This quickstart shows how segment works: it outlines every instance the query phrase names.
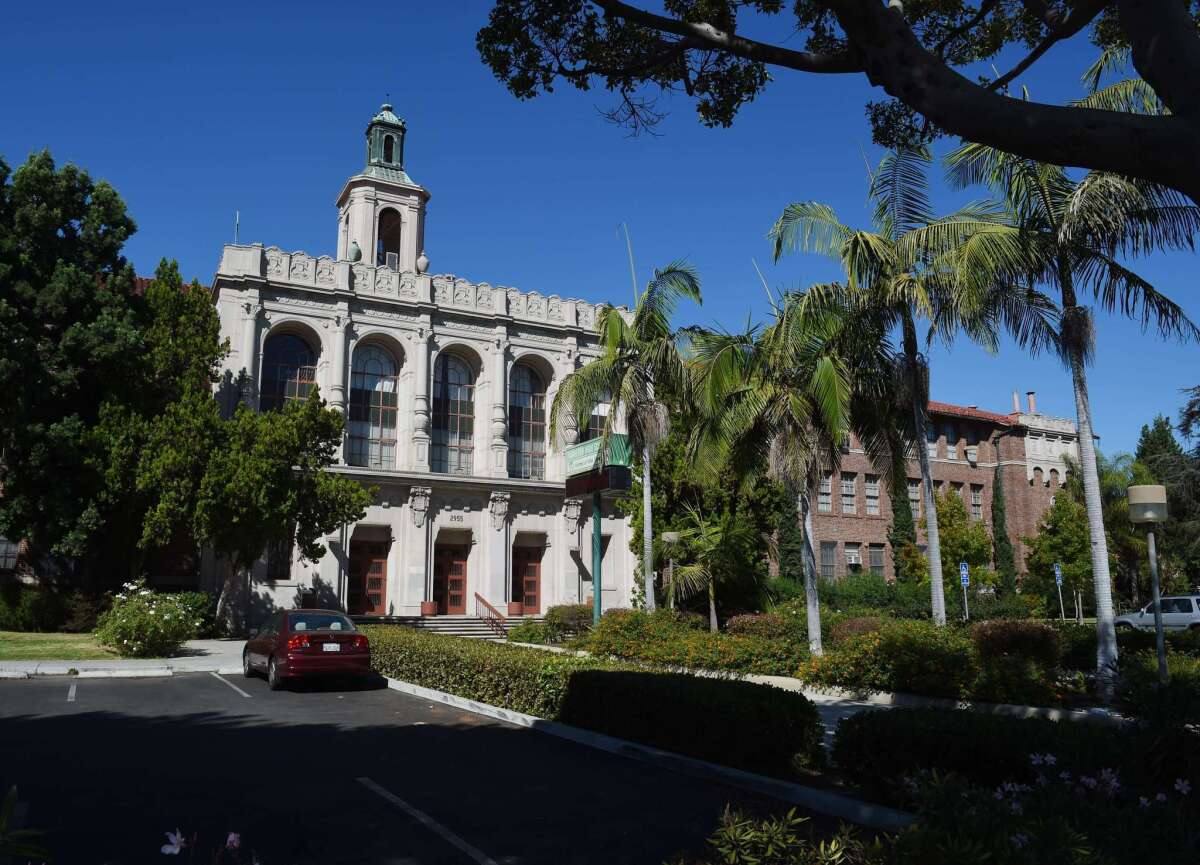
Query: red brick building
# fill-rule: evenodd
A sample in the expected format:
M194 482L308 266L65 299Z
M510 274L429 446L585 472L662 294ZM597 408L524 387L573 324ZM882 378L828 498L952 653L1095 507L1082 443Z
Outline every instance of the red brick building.
M931 401L928 449L935 494L948 490L961 495L970 518L982 521L991 532L991 512L997 464L1004 489L1007 532L1013 544L1018 570L1023 573L1026 550L1022 538L1034 535L1039 521L1068 472L1065 457L1079 459L1075 421L1039 414L1034 393L1029 391L1024 412L1014 391L1012 412L1005 414ZM836 471L825 473L813 503L814 551L822 577L833 579L855 570L872 571L892 580L894 576L893 552L887 538L893 510L888 488L853 435ZM907 462L907 495L917 526L924 515L919 466L915 456ZM917 529L923 551L924 533Z

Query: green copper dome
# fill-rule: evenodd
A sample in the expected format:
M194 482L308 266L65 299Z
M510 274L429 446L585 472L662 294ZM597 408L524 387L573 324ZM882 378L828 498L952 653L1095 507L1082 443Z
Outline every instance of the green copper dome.
M393 111L393 106L389 103L384 102L379 111L371 120L371 125L379 123L404 128L405 124L403 120L396 115Z

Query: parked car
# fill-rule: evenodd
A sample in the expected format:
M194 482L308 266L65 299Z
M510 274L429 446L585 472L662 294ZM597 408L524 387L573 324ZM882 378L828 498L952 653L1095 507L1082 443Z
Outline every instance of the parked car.
M1161 597L1161 611L1164 630L1183 630L1200 627L1200 595ZM1153 603L1150 603L1138 611L1116 617L1115 624L1118 628L1128 628L1151 629L1155 628Z
M248 678L260 671L265 672L271 690L279 690L291 679L314 676L368 675L370 671L370 648L368 640L343 613L335 611L312 609L278 611L256 632L252 630L243 652L243 674Z

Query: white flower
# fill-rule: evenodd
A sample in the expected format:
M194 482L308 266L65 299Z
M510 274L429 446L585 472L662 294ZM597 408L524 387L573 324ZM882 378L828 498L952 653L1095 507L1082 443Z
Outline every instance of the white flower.
M178 855L183 847L186 846L183 836L178 827L174 833L167 832L168 843L161 847L161 852L166 855Z
M1082 786L1090 790L1095 790L1098 786L1098 782L1093 778L1089 776L1084 776L1079 779Z
M1055 756L1051 754L1046 754L1042 757L1044 761L1047 766L1055 766L1057 761Z
M144 589L142 589L137 593L141 596L149 596L152 594L150 590Z
M1039 766L1043 765L1044 761L1042 755L1038 754L1030 754L1030 760L1031 764L1035 766Z
M1010 840L1014 847L1022 848L1029 843L1029 837L1023 833L1019 833L1012 836Z
M1150 805L1150 800L1144 796L1139 796L1139 806L1142 808L1148 808Z
M1191 786L1190 782L1185 779L1180 778L1175 780L1174 789L1182 795L1190 794Z
M236 850L240 848L240 836L238 833L230 832L227 838L226 845L227 849Z

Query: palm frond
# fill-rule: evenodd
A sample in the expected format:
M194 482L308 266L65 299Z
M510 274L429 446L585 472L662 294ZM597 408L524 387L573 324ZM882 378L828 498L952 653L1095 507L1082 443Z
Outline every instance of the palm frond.
M1140 320L1143 331L1153 324L1162 337L1190 341L1200 340L1200 331L1179 305L1156 290L1149 282L1108 255L1095 250L1086 251L1074 250L1077 256L1076 269L1080 280L1089 285L1103 309Z
M824 255L840 261L843 247L853 232L839 220L831 207L817 202L802 202L788 205L772 227L768 236L773 240L774 258L777 262L786 252L800 251Z
M891 152L882 159L871 183L870 196L875 203L875 221L884 236L894 241L905 233L928 223L933 219L926 173L931 158L927 147L903 148Z

